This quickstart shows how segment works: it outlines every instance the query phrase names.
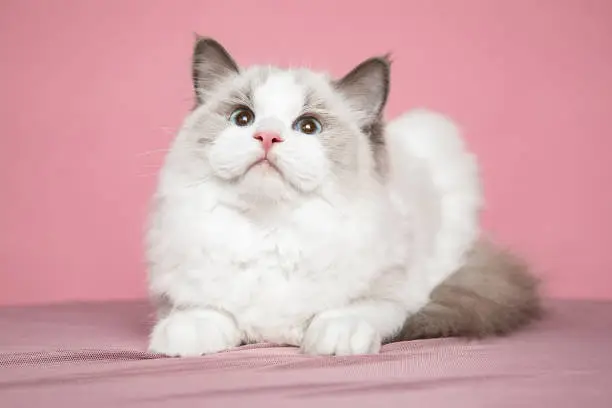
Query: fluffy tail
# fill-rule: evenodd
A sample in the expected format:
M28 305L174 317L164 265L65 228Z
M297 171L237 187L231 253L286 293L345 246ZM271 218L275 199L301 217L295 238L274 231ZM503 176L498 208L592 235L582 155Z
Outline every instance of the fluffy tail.
M496 247L489 242L478 241L467 257L464 266L446 279L432 291L429 302L416 314L409 318L400 334L396 340L406 340L445 337L481 337L506 334L541 316L541 307L538 294L538 281L530 272L524 263L515 256Z

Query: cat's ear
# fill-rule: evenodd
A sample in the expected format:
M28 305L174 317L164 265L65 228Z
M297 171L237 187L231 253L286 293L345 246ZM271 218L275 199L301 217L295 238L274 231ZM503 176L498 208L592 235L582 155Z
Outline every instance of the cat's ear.
M387 55L382 57L376 57L368 59L360 64L342 78L335 82L335 86L346 98L354 110L359 112L363 117L364 124L370 123L375 121L379 118L386 103L389 91L391 58Z
M192 65L192 72L193 84L198 104L202 104L205 94L209 91L220 81L231 75L239 73L239 67L230 55L222 45L213 39L205 37L201 37L196 34L196 40L193 54Z

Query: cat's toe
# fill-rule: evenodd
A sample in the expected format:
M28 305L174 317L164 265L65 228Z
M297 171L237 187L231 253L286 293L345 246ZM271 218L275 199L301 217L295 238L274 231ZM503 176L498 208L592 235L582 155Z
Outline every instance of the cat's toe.
M306 332L304 340L302 344L302 349L306 354L321 355L354 355L375 354L379 352L381 347L381 340L380 336L373 326L366 321L357 317L351 316L327 317L321 316L314 319Z
M173 312L168 316L160 320L155 326L150 336L149 351L175 357L196 356L214 353L240 345L241 335L233 320L229 317L218 312L209 310L187 310Z

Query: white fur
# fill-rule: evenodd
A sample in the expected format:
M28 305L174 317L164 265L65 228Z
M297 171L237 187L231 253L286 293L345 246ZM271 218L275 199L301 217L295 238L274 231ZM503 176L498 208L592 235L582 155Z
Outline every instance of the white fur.
M215 353L239 345L241 340L241 334L233 319L215 310L198 309L190 310L175 310L172 314L161 319L156 325L152 334L149 349L153 352L163 353L170 356L196 356L204 354Z
M408 277L405 283L405 291L411 304L410 309L418 309L426 304L430 292L463 264L464 256L479 236L479 213L483 202L476 160L465 148L458 128L447 118L440 114L424 110L415 110L393 121L387 126L386 133L390 163L392 169L390 185L398 207L402 208L414 239Z
M382 183L372 175L367 148L359 147L358 160L367 168L352 185L340 185L318 137L297 134L290 125L301 110L305 91L291 71L280 71L269 76L254 92L257 120L250 128L226 127L210 146L198 152L193 143L199 136L198 117L209 114L207 104L195 110L186 121L173 146L162 171L157 195L158 202L148 234L148 256L150 263L150 292L170 302L170 309L159 320L151 336L150 350L176 356L211 353L236 346L240 342L271 342L299 346L309 354L358 354L377 353L383 340L394 335L409 315L424 306L432 289L461 265L463 253L474 241L478 232L477 212L481 202L473 158L465 152L455 127L441 116L419 110L390 123L387 133L391 166L389 182ZM275 146L271 160L283 172L282 178L270 167L258 166L244 173L261 154L261 148L252 137L254 130L280 131L285 141ZM346 115L340 96L328 95L331 106ZM326 92L321 78L312 77L309 84ZM235 81L258 73L254 68Z

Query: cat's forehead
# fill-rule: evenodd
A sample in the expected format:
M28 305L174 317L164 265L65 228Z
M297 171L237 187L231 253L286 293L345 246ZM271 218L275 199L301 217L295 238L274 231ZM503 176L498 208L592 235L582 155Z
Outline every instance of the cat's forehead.
M325 95L329 93L329 81L325 75L307 70L287 70L271 67L253 67L243 73L246 82L242 85L247 87L247 94L260 115L273 115L290 116L298 114L311 104L315 99L325 99Z

